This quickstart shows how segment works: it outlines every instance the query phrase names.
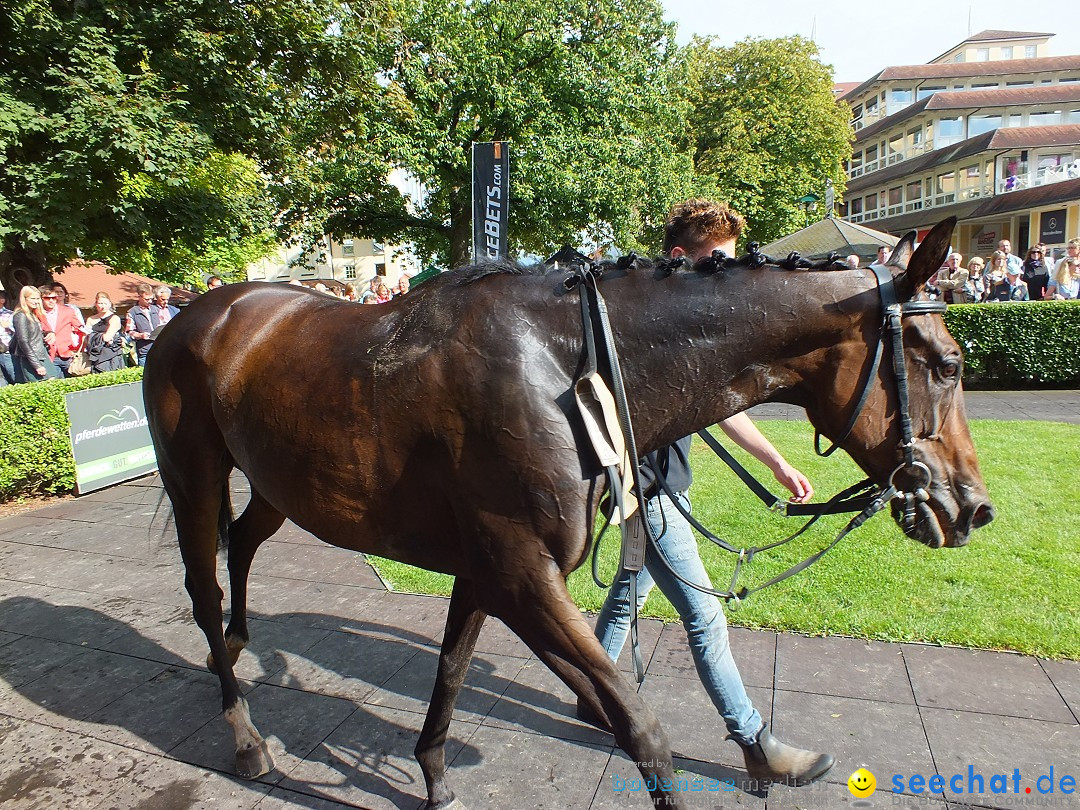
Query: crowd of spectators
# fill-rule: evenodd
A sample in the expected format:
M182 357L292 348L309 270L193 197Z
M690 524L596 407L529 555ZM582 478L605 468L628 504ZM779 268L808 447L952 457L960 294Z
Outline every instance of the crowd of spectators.
M1023 259L1012 253L1010 240L1000 240L996 251L985 261L980 257L973 257L964 267L962 254L952 252L944 265L927 284L932 296L950 303L966 303L1059 300L1076 300L1080 295L1080 240L1075 238L1068 241L1064 256L1055 261L1044 244L1036 244L1030 247Z
M67 289L61 282L40 287L24 286L17 301L8 302L6 293L0 287L0 386L122 369L128 364L143 366L160 329L179 313L179 309L170 303L172 291L168 286L138 285L137 302L121 318L107 293L100 292L95 295L93 313L85 319L79 308L70 303ZM352 282L339 291L319 282L313 287L317 291L346 300L366 304L384 303L409 292L409 277L403 273L393 287L387 286L385 277L375 276L362 291ZM207 281L207 292L225 286L220 276L211 276Z

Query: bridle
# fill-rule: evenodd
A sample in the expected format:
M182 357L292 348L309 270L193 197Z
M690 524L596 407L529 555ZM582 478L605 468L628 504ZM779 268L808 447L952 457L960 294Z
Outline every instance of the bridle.
M929 498L927 489L932 482L932 474L927 465L915 458L915 444L909 406L908 377L904 354L902 327L902 317L946 313L948 305L944 301L922 300L898 302L893 277L888 268L873 263L869 269L875 273L883 316L881 331L869 372L863 379L859 398L840 437L824 452L820 447L821 432L815 432L815 452L820 456L828 456L849 437L867 401L873 380L877 373L884 347L889 344L896 383L901 437L900 446L904 461L889 475L888 486L881 491L889 494L889 499L899 498L904 500L905 528L914 524L916 502L926 502ZM897 484L897 475L905 472L919 483L906 490Z
M902 500L905 531L915 526L917 504L927 502L933 477L930 468L915 457L915 440L910 416L907 367L904 358L903 317L945 313L946 302L926 300L898 301L893 276L886 266L871 264L881 304L882 324L871 362L861 382L860 392L841 436L826 451L820 448L821 433L815 432L815 452L826 457L847 440L863 412L886 348L890 351L896 383L902 462L893 470L884 486L865 480L841 492L824 504L786 505L785 513L813 516L803 527L787 538L761 547L735 548L700 524L681 504L654 463L654 479L675 506L704 537L725 550L738 555L728 591L721 591L687 580L675 571L658 545L648 519L641 520L644 530L637 537L623 532L620 569L631 572L632 642L639 681L643 676L636 641L636 578L644 564L646 545L671 575L689 587L736 604L750 595L801 572L819 560L842 539L896 499ZM605 304L597 286L603 269L592 263L565 279L565 287L580 289L587 368L596 370L597 343L607 356L616 407L625 445L632 459L638 458L619 364ZM829 545L761 585L736 589L743 566L758 552L778 547L798 537L824 514L859 511ZM769 263L793 269L810 265L794 254L779 263L758 252L753 244L749 254L738 263L753 266ZM750 484L751 477L724 451L721 456L772 509L784 508L782 502L759 485ZM622 485L612 465L607 467L609 493L623 515ZM641 488L637 465L631 465L641 516L646 514L646 498ZM607 528L607 522L597 535L593 550L593 579L599 587L609 587L598 578L598 540ZM734 266L733 260L714 253L713 263L721 268ZM699 435L715 450L720 447L706 430ZM617 264L621 269L630 266L635 257L628 257ZM902 475L910 481L906 488L898 480Z

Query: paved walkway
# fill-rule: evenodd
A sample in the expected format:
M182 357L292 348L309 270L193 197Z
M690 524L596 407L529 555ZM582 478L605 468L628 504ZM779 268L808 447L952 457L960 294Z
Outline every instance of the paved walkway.
M256 783L233 778L231 735L220 713L218 681L204 669L205 642L192 621L173 532L153 523L160 490L155 476L0 521L0 805L7 808L342 808L419 808L425 793L412 753L432 684L447 600L388 592L361 556L324 545L288 522L259 552L251 578L252 642L238 664L258 727L267 735L278 769ZM836 753L838 763L825 783L795 790L709 792L727 780L742 784L741 753L724 732L693 671L682 627L645 621L641 640L649 672L641 691L665 724L687 781L701 776L703 791L686 794L686 808L825 809L854 804L845 781L861 765L876 773L880 788L866 807L1080 807L1080 795L1060 792L1062 776L1080 777L1080 665L1008 654L735 629L731 642L754 701L785 741ZM614 789L638 776L609 736L574 720L572 694L494 619L484 632L452 725L448 755L451 783L470 809L510 810L650 807L643 794ZM983 796L947 791L945 798L890 794L892 776L963 775L955 786L967 790L970 769L985 776ZM991 794L991 776L1017 770L1033 794ZM1052 770L1056 793L1040 797L1036 779Z

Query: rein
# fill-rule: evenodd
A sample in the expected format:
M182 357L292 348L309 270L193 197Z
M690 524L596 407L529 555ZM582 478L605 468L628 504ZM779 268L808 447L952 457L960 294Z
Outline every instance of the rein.
M903 462L894 469L886 486L876 486L869 478L842 491L823 504L788 504L769 492L706 430L698 434L770 508L788 515L811 515L810 521L789 537L760 547L736 548L714 534L701 524L678 502L655 462L650 462L658 485L690 524L718 547L738 555L728 591L720 591L687 580L675 571L659 546L647 518L638 464L630 464L643 532L628 531L619 473L606 465L609 487L623 523L621 569L630 572L631 638L636 674L640 683L644 675L637 642L637 576L644 564L646 544L673 577L691 588L737 604L749 596L805 570L895 498L903 498L905 527L914 524L916 503L927 501L932 475L928 467L915 458L902 333L903 316L945 313L947 304L934 301L898 302L892 273L881 265L871 265L878 287L883 317L881 333L854 409L840 438L825 451L820 451L820 433L815 432L815 450L822 456L828 456L849 437L863 410L887 343L890 348L896 381ZM592 311L596 310L602 343L608 360L614 391L614 400L630 459L638 459L623 381L604 300L597 287L603 271L596 265L591 265L565 279L567 289L580 288L586 349L586 374L594 373L597 366ZM823 515L854 511L858 512L827 546L759 586L736 588L744 566L759 552L774 549L800 536ZM750 253L737 263L758 266L772 261L752 245ZM595 537L592 562L594 582L605 588L598 575L597 547L610 519ZM734 261L718 251L712 258L715 271L735 266ZM809 266L794 253L778 265L790 269ZM901 489L896 477L903 472L912 475L917 484L908 490ZM623 257L617 267L630 267L636 256Z

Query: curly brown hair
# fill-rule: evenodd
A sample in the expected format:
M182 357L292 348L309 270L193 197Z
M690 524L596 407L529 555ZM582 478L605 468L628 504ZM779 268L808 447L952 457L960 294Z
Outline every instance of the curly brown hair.
M705 199L695 198L674 206L669 213L665 223L665 234L663 246L664 253L669 253L676 247L681 247L689 253L696 253L709 244L740 237L746 220L724 203Z

